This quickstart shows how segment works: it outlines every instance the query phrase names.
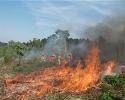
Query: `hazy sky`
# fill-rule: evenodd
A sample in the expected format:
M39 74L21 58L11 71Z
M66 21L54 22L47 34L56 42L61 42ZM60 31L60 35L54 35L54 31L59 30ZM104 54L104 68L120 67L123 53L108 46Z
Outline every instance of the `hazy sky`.
M123 3L125 3L125 0L0 0L0 41L3 42L7 42L11 40L23 42L26 42L33 39L33 38L37 38L41 39L46 38L52 34L55 34L56 29L69 30L70 36L70 37L75 38L82 38L79 36L79 32L82 32L85 28L96 25L96 23L102 22L104 18L108 17L109 16L113 16L115 13L123 10ZM87 38L89 37L85 37L83 38Z

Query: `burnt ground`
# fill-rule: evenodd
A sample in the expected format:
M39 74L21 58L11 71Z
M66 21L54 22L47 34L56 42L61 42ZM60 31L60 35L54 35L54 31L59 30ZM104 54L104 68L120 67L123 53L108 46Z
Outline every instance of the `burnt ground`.
M61 93L62 99L59 100L70 100L67 98L80 98L77 100L98 100L97 98L101 93L102 89L101 91L101 88L97 87L93 87L83 92L77 92L79 93L75 92L70 92L66 91L63 93ZM0 68L0 100L18 100L13 97L8 99L2 99L6 94L4 90L5 86L5 82L4 80L5 78L9 78L13 77L19 73L17 72L13 72L12 73L11 68L9 68L5 66L5 67ZM30 97L30 99L28 100L48 100L45 98L49 98L52 94L45 94L45 95L38 97ZM50 100L52 99L47 99Z
M85 91L81 92L66 92L66 90L63 94L62 92L62 99L59 100L71 100L67 98L73 98L75 98L73 100L77 100L78 99L75 99L76 98L80 98L78 100L93 100L98 100L98 96L101 95L101 90L102 92L101 88L97 87L92 87L94 88L91 88ZM48 95L44 95L42 98L41 96L42 100L46 100L44 99L50 96Z
M31 97L27 100L99 100L99 97L103 92L104 91L103 88L102 89L100 85L98 86L96 86L88 89L88 90L81 92L70 92L66 91L62 93L59 91L57 92L59 93L55 93L55 92L51 94L45 94L39 97ZM13 97L8 99L2 99L6 94L4 90L5 86L5 82L4 79L7 78L11 78L17 75L19 72L13 72L11 66L7 65L9 66L5 66L4 64L4 67L0 67L0 100L17 100L17 99ZM55 96L59 95L57 96L62 96L62 99L50 99L51 96L55 94L58 94ZM77 99L67 99L69 98L79 98Z
M91 88L83 92L66 92L66 91L63 93L61 93L57 95L56 93L51 94L47 94L37 97L29 97L29 99L27 100L99 100L99 95L101 95L102 91L100 88ZM54 98L54 94L56 94L56 97L59 96L57 97L62 96L62 98L60 99L50 99L52 98L52 94ZM8 99L0 99L1 100L17 100L17 98L13 97L12 97Z

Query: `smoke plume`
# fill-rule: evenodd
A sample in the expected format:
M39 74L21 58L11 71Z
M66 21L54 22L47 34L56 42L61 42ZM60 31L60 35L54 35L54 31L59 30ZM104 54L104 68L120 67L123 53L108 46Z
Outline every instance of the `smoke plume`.
M110 16L103 20L103 22L99 23L98 23L94 26L89 27L85 29L83 33L82 32L83 37L86 37L90 39L91 40L99 40L97 39L101 36L107 40L109 42L116 42L120 40L125 40L125 14L123 13L117 13L117 14Z

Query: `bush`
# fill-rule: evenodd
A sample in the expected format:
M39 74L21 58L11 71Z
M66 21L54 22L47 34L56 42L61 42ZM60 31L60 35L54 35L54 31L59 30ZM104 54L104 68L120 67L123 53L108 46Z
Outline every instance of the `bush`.
M51 96L49 96L44 100L63 100L62 95L60 92L56 91L54 92L56 93L49 95Z
M118 89L120 87L117 87L119 82L118 77L116 76L107 76L104 78L104 82L105 81L109 84L111 84L114 88Z
M30 74L33 70L31 66L26 66L24 64L21 68L21 69L23 72L23 74L28 75L26 74Z
M120 74L117 79L118 81L117 85L118 85L120 89L124 89L125 87L125 74Z
M121 74L117 76L106 76L104 79L107 83L112 85L115 89L119 89L120 90L124 88L125 88L125 74Z
M81 100L83 99L79 98L70 97L65 100Z
M101 84L100 88L101 88L103 92L104 90L104 92L109 90L113 90L113 89L112 85L106 83L102 83L104 84Z
M12 69L14 72L18 72L20 69L20 67L18 66L13 66Z
M122 73L125 74L125 67L122 68Z
M9 55L5 55L4 58L4 63L7 64L11 62L11 57Z
M114 100L112 97L113 92L109 90L104 92L97 98L100 100Z

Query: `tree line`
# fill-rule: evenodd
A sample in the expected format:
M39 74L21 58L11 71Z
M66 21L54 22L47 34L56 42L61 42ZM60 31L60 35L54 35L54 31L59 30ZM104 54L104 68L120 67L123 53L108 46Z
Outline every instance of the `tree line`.
M9 54L13 54L13 56L15 56L19 58L24 55L24 51L27 51L32 49L33 48L39 49L41 50L45 49L48 44L48 46L49 49L55 51L53 50L63 49L62 53L65 53L70 52L71 48L77 46L81 44L88 44L93 41L90 41L92 40L81 38L69 38L70 34L69 34L68 30L62 30L58 29L55 33L50 36L46 38L40 39L33 38L33 40L29 40L28 42L19 43L21 42L16 42L12 40L9 42L4 44L4 43L0 42L1 43L4 45L1 46L4 46L3 51L5 52L0 53L0 57L2 57L4 54L4 59L7 58L5 54L7 54L8 50L10 52L17 52L15 53L11 53ZM97 41L94 41L95 44L99 47L100 51L100 58L102 62L106 62L112 59L115 59L116 61L120 61L124 63L125 55L125 44L123 40L119 40L118 42L109 42L104 39L104 37L100 36ZM76 51L75 49L72 53L76 53L81 52L82 48L80 51L78 46ZM0 50L1 52L2 50L2 49ZM80 53L79 53L80 55L82 54Z

